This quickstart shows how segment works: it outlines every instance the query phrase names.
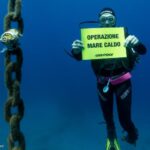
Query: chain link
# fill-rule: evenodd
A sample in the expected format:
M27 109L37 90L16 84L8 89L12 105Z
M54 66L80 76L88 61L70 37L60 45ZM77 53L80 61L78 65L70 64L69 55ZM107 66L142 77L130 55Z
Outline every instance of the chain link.
M24 104L22 99L20 96L21 71L22 65L23 60L22 49L20 48L18 43L16 43L10 50L8 46L5 55L5 83L8 90L8 97L4 108L5 118L8 123L9 123L10 127L10 133L8 139L8 149L11 150L25 150L25 139L23 134L20 129L20 122L23 117L24 113ZM9 31L7 30L12 29L12 22L17 22L18 26L17 25L17 29L21 35L23 32L23 20L21 16L21 10L22 0L9 0L8 5L8 13L5 17L4 20L4 31ZM12 60L12 57L15 57L15 60ZM15 110L16 112L13 111Z
M4 22L4 30L6 31L11 28L11 23L13 22L17 22L18 24L18 30L22 35L23 31L23 27L24 23L23 25L23 20L21 16L21 8L22 0L9 0L8 5L8 13L5 17Z

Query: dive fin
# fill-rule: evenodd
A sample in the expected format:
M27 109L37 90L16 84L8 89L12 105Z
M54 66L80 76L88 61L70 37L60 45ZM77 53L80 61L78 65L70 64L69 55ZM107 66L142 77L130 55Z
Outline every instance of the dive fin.
M106 145L106 150L121 150L118 142L117 139L109 140L111 139L107 138Z

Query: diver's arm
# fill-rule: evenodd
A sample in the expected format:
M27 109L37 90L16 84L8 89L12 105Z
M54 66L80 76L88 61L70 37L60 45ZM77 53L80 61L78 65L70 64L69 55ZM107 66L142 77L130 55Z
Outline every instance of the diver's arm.
M125 40L125 45L124 43L125 47L126 47L130 49L134 52L134 51L142 55L146 53L146 48L139 40L135 35L128 35Z
M71 52L73 56L76 60L82 60L82 56L80 51L80 53L76 53L74 49L72 49Z
M76 60L82 60L82 54L81 54L84 47L82 41L78 40L75 40L72 44L72 51L71 52L73 56Z
M141 43L139 41L139 44L134 46L133 49L138 53L142 55L146 54L147 50L145 46Z

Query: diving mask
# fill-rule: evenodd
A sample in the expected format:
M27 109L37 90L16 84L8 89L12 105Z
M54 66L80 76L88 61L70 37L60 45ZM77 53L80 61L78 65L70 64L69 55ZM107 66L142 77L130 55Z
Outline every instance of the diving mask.
M104 13L106 14L102 14L99 18L100 23L102 27L114 27L116 23L116 19L114 15L113 17L113 15L109 13Z

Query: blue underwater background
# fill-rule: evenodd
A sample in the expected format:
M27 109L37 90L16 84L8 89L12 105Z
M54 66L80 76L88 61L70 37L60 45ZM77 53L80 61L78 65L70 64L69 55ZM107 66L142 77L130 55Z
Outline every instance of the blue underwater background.
M21 94L25 104L25 114L23 119L21 122L21 131L24 133L26 142L26 149L39 150L105 150L106 133L105 124L100 124L103 119L102 113L99 104L96 88L96 80L91 68L89 61L79 62L76 61L64 53L64 48L70 51L71 47L72 41L76 39L80 39L80 33L78 25L81 21L90 20L97 20L97 13L104 7L110 7L114 9L116 13L118 26L127 26L130 34L135 34L145 45L149 52L150 46L149 38L150 34L150 25L149 8L150 2L147 0L127 0L123 1L117 0L81 0L71 1L67 0L59 1L52 0L34 1L36 0L28 1L23 0L22 13L25 25L23 37L21 39L21 47L23 50L24 61L22 71ZM121 141L122 129L118 121L116 105L114 109L114 114L119 142L122 150L150 150L150 116L149 118L150 110L150 94L149 96L150 91L149 87L150 83L150 71L149 67L150 63L150 53L147 51L147 54L141 57L140 63L136 67L133 72L133 79L132 77L133 89L132 116L134 122L139 130L140 135L136 147L128 144ZM2 149L7 150L7 137L9 133L9 126L4 119L4 105L7 98L7 90L4 81L4 54L0 54L0 144L4 145ZM0 33L3 34L3 18L7 12L7 0L2 0L0 6ZM2 49L4 45L0 44L0 48Z

